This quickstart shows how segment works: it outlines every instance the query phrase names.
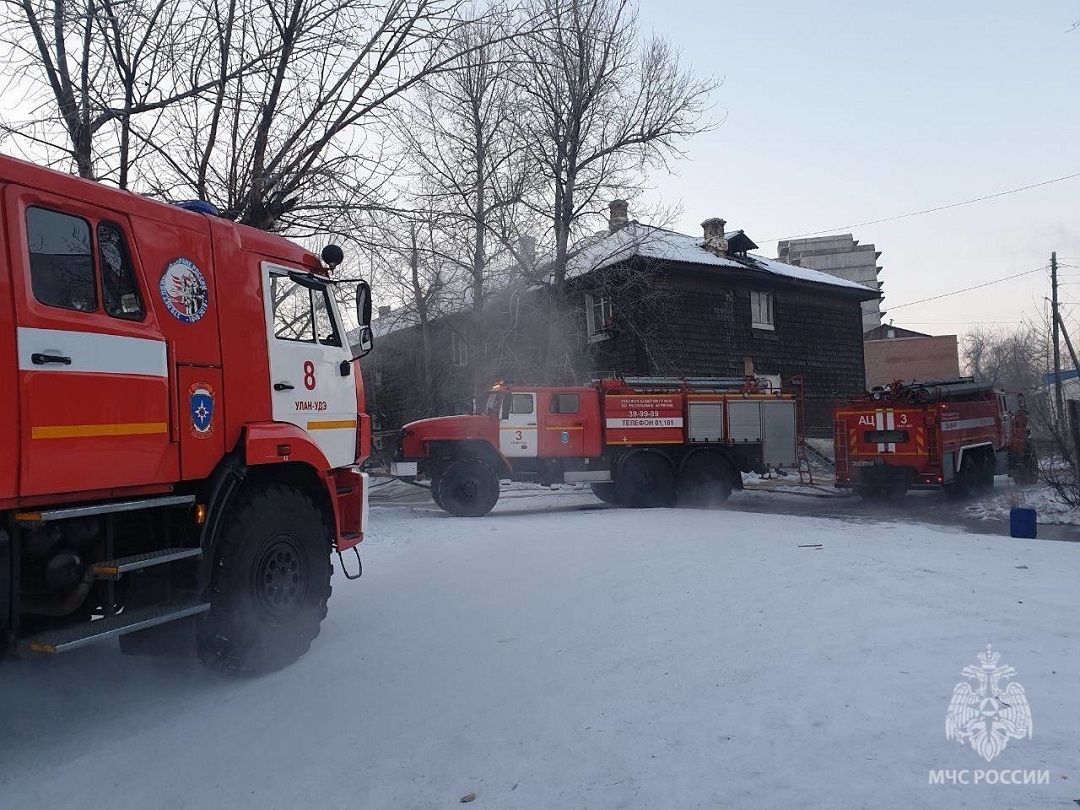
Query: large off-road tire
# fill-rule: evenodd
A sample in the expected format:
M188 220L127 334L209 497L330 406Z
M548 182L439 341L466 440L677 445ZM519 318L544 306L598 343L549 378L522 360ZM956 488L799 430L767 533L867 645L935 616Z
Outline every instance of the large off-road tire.
M637 453L626 459L618 468L615 483L616 496L620 504L635 508L669 507L674 505L676 496L675 477L670 465L666 459L657 453Z
M961 464L961 468L956 472L954 482L944 487L946 494L951 498L959 500L969 498L986 489L986 470L984 465L982 453L970 453L964 455ZM991 466L990 481L990 486L993 486L993 475Z
M279 484L250 484L239 492L224 521L216 548L210 585L207 594L212 608L200 618L197 628L197 642L200 659L212 668L231 674L254 674L275 671L293 662L306 652L318 634L331 592L331 529L309 496L290 486Z
M678 479L678 498L680 505L703 507L721 504L729 498L733 489L734 471L727 460L716 452L697 452L686 460Z
M436 505L445 510L441 496L441 472L431 479L430 490L432 498Z
M615 505L619 505L615 484L611 482L600 482L589 484L594 495L603 502Z
M450 462L440 476L438 486L440 505L445 511L456 516L471 517L480 517L491 511L499 497L499 478L490 465L478 460L461 460Z

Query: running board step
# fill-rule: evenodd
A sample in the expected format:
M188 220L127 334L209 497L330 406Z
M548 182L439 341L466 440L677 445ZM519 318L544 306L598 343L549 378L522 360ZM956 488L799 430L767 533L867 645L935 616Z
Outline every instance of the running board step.
M14 518L19 524L34 525L47 522L107 514L156 508L185 506L195 502L195 495L169 495L171 496L153 497L129 501L110 502L84 505L76 505L40 510L31 510L15 513Z
M201 556L201 548L191 548L175 547L94 563L91 570L98 579L118 580L123 574L153 566L172 562L178 560Z
M211 604L195 599L180 601L127 610L119 614L72 627L47 632L28 639L24 642L31 651L49 654L65 652L102 640L145 629L198 614L209 610Z

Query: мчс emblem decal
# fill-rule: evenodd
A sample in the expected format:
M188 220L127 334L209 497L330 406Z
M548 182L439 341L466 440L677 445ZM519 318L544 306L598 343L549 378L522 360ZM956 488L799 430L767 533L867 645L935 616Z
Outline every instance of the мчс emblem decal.
M215 404L214 399L214 389L207 383L195 383L189 390L190 432L199 439L209 437L213 432L214 425L213 421Z
M979 666L965 666L961 673L970 680L955 685L946 718L946 738L963 744L967 743L988 762L1002 752L1011 739L1031 738L1033 726L1031 712L1023 686L1012 678L1017 673L1013 667L999 664L1000 654L988 644L986 651L978 654Z
M180 257L169 262L162 275L159 286L161 297L168 311L177 319L186 323L195 323L202 318L208 307L208 287L204 277L192 260Z

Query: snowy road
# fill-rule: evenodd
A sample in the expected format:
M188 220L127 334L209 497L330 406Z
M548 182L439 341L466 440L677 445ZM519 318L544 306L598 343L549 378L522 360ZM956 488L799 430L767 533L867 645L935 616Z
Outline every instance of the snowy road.
M483 520L451 519L431 506L375 508L364 552L365 577L353 584L338 576L324 633L304 660L280 673L256 680L226 681L189 662L122 658L110 647L76 652L53 661L18 660L0 665L0 806L144 808L448 808L475 792L473 807L919 807L1071 805L1080 795L1080 642L1077 544L990 537L909 523L869 523L728 511L602 509L589 495L557 493L510 498ZM991 765L943 734L952 687L990 641L1026 688L1034 720L1034 738L1013 741ZM1049 785L930 786L930 769L1048 769Z

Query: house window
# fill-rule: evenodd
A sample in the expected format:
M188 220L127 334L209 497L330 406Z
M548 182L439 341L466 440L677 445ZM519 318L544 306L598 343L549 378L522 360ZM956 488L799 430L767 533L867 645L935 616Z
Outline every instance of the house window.
M611 326L612 312L611 300L602 295L586 294L585 301L588 337L591 343L606 339L609 335L607 331Z
M468 361L468 345L465 337L456 332L452 331L450 344L451 346L451 359L454 366L462 367L467 365Z
M769 292L751 291L751 303L752 327L758 329L775 330L774 319L773 294Z

